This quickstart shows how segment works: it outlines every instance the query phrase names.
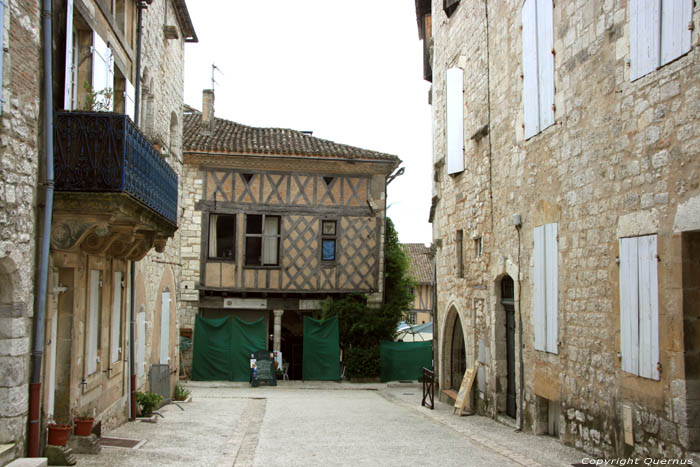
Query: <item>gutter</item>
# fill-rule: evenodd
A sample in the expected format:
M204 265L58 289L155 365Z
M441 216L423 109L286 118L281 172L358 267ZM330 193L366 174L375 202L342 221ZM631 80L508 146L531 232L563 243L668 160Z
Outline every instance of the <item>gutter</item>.
M29 405L28 450L29 457L39 457L41 398L41 376L44 335L44 319L47 297L48 267L49 262L51 227L53 210L54 184L53 147L53 100L52 77L52 0L42 0L42 35L44 102L43 109L44 113L43 126L46 178L45 204L40 247L39 275L33 334L33 348L31 356L31 371Z

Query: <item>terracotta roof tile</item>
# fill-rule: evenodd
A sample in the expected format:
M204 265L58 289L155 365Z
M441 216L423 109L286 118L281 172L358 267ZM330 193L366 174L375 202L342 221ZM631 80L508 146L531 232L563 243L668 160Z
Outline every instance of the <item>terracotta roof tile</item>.
M289 129L277 128L265 128L251 127L220 118L214 118L214 130L208 133L201 132L201 112L189 106L184 106L183 152L214 152L244 154L259 154L301 156L317 157L335 159L347 159L384 161L397 163L401 160L397 156L359 148L314 137L304 132Z
M406 243L400 245L409 260L410 274L413 279L420 284L433 284L434 277L433 272L433 264L430 252L430 248L420 243Z

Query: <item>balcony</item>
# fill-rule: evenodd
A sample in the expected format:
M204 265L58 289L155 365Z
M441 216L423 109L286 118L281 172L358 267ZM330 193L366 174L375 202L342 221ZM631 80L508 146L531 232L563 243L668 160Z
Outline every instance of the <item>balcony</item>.
M54 122L54 159L56 206L52 239L54 248L68 250L75 246L92 254L107 253L128 259L140 259L154 246L161 252L168 237L172 236L177 228L178 179L175 172L126 115L113 113L56 112Z

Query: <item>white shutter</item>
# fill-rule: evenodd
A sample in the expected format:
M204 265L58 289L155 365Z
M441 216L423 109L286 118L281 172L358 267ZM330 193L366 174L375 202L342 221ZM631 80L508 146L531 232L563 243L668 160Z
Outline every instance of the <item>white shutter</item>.
M659 360L658 311L658 280L657 235L638 237L639 305L639 375L648 378L659 379L657 364Z
M113 59L112 54L108 46L102 38L95 32L93 32L92 65L92 88L95 93L109 89L113 90L114 75L113 66ZM98 96L98 101L104 103L106 102L103 96ZM113 99L111 99L108 110L113 110Z
M639 374L638 352L639 348L639 331L638 326L639 322L638 309L638 289L637 238L622 238L619 242L619 257L620 261L619 274L620 300L620 322L622 365L623 371L634 374Z
M558 246L557 242L558 224L552 223L545 225L545 276L546 289L545 293L546 305L546 348L547 352L558 354Z
M67 0L66 11L66 33L65 56L65 69L64 98L64 102L63 106L65 110L73 110L73 63L74 59L73 54L73 0Z
M693 0L663 0L661 10L661 65L664 65L686 53L691 50L691 32L687 27L692 20Z
M3 86L3 68L4 46L4 22L5 2L0 0L0 116L2 113L2 105L5 101L3 95L4 97Z
M116 362L120 359L119 350L121 343L121 326L122 304L122 273L118 271L114 273L113 288L112 324L111 341L112 341L111 356L111 362Z
M656 69L659 64L660 56L660 41L661 27L660 23L661 11L661 0L630 0L630 49L631 81L641 77Z
M161 323L160 352L160 364L168 364L169 355L170 333L170 292L165 290L162 294Z
M89 285L89 322L87 325L88 332L87 343L87 369L88 375L94 374L97 370L98 327L99 315L99 311L100 289L99 285L100 279L100 270L90 270Z
M527 139L539 132L539 106L538 71L537 48L537 17L536 0L526 0L522 10L522 39L523 61L523 94L525 137Z
M545 230L544 226L539 226L534 229L534 315L535 321L534 325L535 343L535 349L545 351L546 349L546 298L545 293L546 289L545 238Z
M136 357L137 365L137 374L139 378L144 376L145 364L146 330L146 315L145 311L138 312L137 321L137 353Z
M126 80L126 89L124 94L125 100L125 109L126 113L133 121L135 118L135 88L133 84L128 80Z
M447 151L447 168L448 174L458 173L464 170L464 156L463 145L464 137L463 133L464 129L463 112L463 77L464 71L460 68L451 68L446 71L446 129Z
M554 124L554 58L552 51L554 46L553 31L553 5L552 0L538 0L536 9L537 23L537 55L538 77L539 103L539 132Z

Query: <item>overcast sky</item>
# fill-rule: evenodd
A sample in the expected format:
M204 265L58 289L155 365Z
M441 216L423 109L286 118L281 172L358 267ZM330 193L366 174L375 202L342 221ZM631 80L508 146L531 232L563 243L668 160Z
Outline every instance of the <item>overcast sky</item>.
M396 225L401 242L431 243L431 228L427 221L431 195L431 124L428 97L429 84L422 79L422 44L418 37L413 0L356 0L351 2L323 0L188 0L187 5L200 43L185 45L185 102L201 110L202 90L211 88L211 64L215 64L222 71L215 74L215 116L252 126L312 130L314 136L363 148L397 155L403 162L405 174L395 179L388 187L389 215Z

